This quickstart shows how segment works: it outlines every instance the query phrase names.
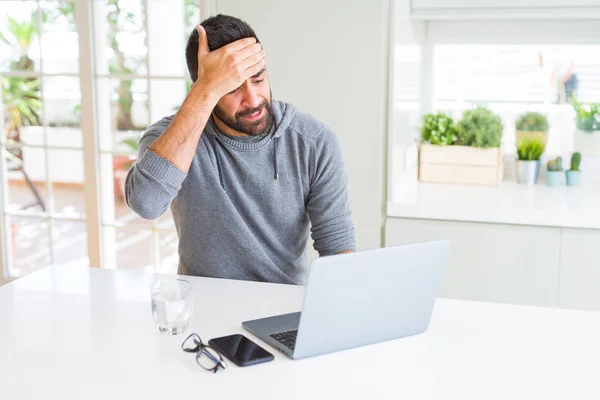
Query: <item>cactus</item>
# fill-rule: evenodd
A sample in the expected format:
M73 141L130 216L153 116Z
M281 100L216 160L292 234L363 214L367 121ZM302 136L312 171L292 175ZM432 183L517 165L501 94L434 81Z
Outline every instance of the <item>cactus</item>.
M570 170L573 171L579 171L579 169L581 161L581 154L578 152L577 152L573 154L571 158L571 166Z
M548 161L548 163L547 167L548 171L561 171L563 170L562 165L562 159L561 157L557 157L556 159Z

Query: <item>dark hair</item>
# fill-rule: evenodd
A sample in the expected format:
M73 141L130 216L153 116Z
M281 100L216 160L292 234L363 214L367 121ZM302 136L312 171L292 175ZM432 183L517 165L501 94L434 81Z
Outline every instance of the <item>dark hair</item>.
M208 18L201 23L207 35L208 46L210 51L214 51L228 44L243 38L253 37L259 41L254 31L245 21L228 15L219 14ZM199 36L195 27L189 38L186 48L186 60L191 79L195 82L198 78L198 58Z

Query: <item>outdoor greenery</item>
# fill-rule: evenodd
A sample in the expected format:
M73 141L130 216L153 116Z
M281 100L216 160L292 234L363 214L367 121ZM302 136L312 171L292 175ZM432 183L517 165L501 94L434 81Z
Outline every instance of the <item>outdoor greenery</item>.
M5 126L5 136L17 143L21 141L20 134L22 126L33 125L41 125L41 114L42 106L40 98L41 81L34 77L2 77L1 83L3 100L7 107ZM112 53L110 58L109 73L121 75L136 74L145 60L127 56L120 42L122 32L142 33L145 28L145 16L144 3L140 1L141 11L135 13L123 7L123 3L118 0L107 0L106 11L107 37ZM30 58L31 48L40 31L37 22L37 9L35 9L27 19L19 20L10 15L6 16L4 32L0 32L0 40L14 50L8 67L8 71L31 72L35 70L34 60ZM115 89L117 99L115 120L117 130L136 130L132 116L133 96L131 80L121 79ZM42 23L60 23L65 25L67 30L76 30L74 2L57 2L52 4L40 3ZM200 20L198 0L185 0L185 25L193 27ZM185 32L186 40L189 32Z
M1 77L2 99L5 105L5 124L4 133L8 142L17 143L21 141L21 130L23 126L32 125L40 125L42 105L40 99L40 85L37 78L23 77ZM34 72L34 62L29 56L30 49L38 31L35 14L32 14L30 20L18 21L10 16L6 17L7 33L0 33L0 40L14 49L14 56L9 65L10 71ZM11 146L7 149L14 158L22 159L21 149L17 146Z
M548 120L546 116L540 113L536 112L526 112L528 113L521 114L517 120L515 125L516 129L522 131L539 132L543 132L548 130L549 126Z

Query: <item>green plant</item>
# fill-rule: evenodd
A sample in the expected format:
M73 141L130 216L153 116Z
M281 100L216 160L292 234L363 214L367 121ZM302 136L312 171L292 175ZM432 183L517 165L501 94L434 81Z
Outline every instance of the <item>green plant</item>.
M458 139L457 144L482 148L499 147L501 143L503 125L499 116L498 116L483 106L479 106L470 110L464 111L462 118L456 125Z
M134 152L137 154L137 152L139 148L139 140L137 139L132 138L128 138L123 140L120 142L124 144L128 147Z
M576 152L572 155L571 160L571 166L570 170L573 171L579 171L579 169L581 161L581 154L578 152Z
M1 40L18 52L18 58L10 63L10 70L21 70L32 71L34 63L28 56L29 50L38 31L37 29L36 16L35 12L33 12L29 19L20 22L9 16L7 16L7 28L9 35L8 36L0 32L0 40Z
M39 82L37 78L21 77L2 77L0 81L2 101L6 104L4 133L7 141L20 142L21 127L25 125L40 125L41 104L39 92ZM30 15L29 20L19 21L7 15L6 32L0 34L0 40L12 48L15 55L5 58L11 61L8 66L10 71L34 71L34 62L28 55L31 46L38 31L35 12ZM22 157L20 148L16 146L10 149L11 154L18 158Z
M446 145L452 145L457 139L456 131L453 119L448 115L441 112L434 114L425 114L423 117L423 125L421 129L421 135L423 140L435 145L445 146Z
M587 105L582 104L577 98L575 93L571 98L570 101L575 111L576 115L576 127L581 130L588 132L600 130L600 103L591 103Z
M39 98L38 85L37 80L29 80L28 78L14 77L4 77L1 79L2 89L2 99L5 104L9 123L5 127L7 131L18 130L24 125L40 125L40 115L42 108L42 104Z
M515 126L517 130L524 131L529 131L540 132L547 131L549 127L548 120L546 116L540 113L536 112L526 112L528 113L521 114L517 120Z
M548 171L563 171L562 164L562 159L561 157L557 157L556 159L548 161L547 168Z
M519 160L528 161L535 161L540 159L545 149L544 141L538 137L526 138L517 143L517 155Z

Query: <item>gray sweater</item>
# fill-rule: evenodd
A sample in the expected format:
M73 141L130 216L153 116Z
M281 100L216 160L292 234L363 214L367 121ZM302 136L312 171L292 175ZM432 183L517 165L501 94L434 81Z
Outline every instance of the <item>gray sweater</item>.
M166 129L174 117L166 117L149 127L140 140L138 160L129 172L126 182L126 200L130 208L145 219L157 219L170 205L179 238L179 274L305 285L308 271L306 249L310 227L315 248L321 256L333 255L344 250L355 250L355 235L347 193L347 178L340 148L334 133L325 125L309 115L297 112L293 105L273 100L272 107L275 124L271 134L256 142L234 140L219 133L210 118L201 136L188 174L147 149Z

